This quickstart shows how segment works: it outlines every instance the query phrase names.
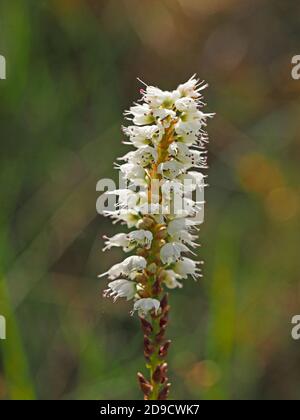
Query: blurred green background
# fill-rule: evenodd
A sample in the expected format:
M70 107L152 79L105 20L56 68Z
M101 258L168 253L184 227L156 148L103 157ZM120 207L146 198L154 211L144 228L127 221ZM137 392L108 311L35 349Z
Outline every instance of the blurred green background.
M136 371L143 369L142 340L138 319L129 317L130 306L122 302L116 305L100 296L107 280L98 280L96 275L123 258L119 251L102 254L102 235L116 233L119 228L95 213L96 183L101 178L118 177L112 168L114 160L127 149L121 143L122 112L139 96L137 77L165 89L172 89L195 73L211 84L206 93L209 111L218 113L209 125L210 143L210 164L205 223L201 229L201 256L205 261L205 276L201 282L186 281L184 289L172 292L172 314L169 336L173 341L170 358L173 399L298 399L300 395L300 343L291 340L291 317L300 312L299 259L299 178L300 82L291 79L291 57L299 53L300 3L292 0L39 0L0 0L0 51L7 59L7 81L0 81L1 154L0 261L0 313L7 317L7 341L0 341L0 399L128 399L141 398L135 379Z

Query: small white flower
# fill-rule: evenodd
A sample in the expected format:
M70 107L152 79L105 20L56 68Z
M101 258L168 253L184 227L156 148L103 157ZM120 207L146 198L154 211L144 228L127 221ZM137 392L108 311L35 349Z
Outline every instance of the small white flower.
M151 143L156 144L161 141L162 135L163 137L163 132L162 127L155 125L145 126L134 126L124 127L123 129L126 135L130 136L130 143L128 144L132 144L137 148L145 146Z
M176 273L180 275L182 278L187 279L187 278L190 274L194 279L195 280L202 276L201 275L201 270L197 267L200 263L184 257L179 261L176 263L173 269Z
M188 146L186 144L182 143L173 143L169 148L169 152L171 156L188 168L192 165L191 161L191 157L192 153Z
M187 224L185 218L177 218L179 219L175 219L169 222L167 229L169 235L171 236L175 234L176 234L176 232L186 229Z
M143 257L137 256L132 256L127 258L122 262L113 266L105 273L104 273L98 277L100 278L106 276L113 280L121 276L129 276L130 278L134 278L136 274L136 273L141 272L145 269L147 265L147 261Z
M127 301L133 299L137 291L137 283L123 279L118 279L108 284L108 289L105 290L103 294L104 297L113 297L114 301L115 301L119 298L126 298Z
M139 316L145 316L150 312L153 310L157 313L160 307L160 303L157 299L147 298L143 298L138 300L134 303L132 314L136 311L137 311Z
M128 238L129 236L129 242L131 246L143 246L147 249L151 248L151 244L153 239L153 235L150 231L142 230L137 230L129 233Z
M138 165L144 168L157 161L158 156L158 152L157 151L154 147L149 146L145 146L138 149L134 152L131 152L126 155L123 159L124 159L133 164Z
M162 183L161 188L161 190L163 197L167 198L171 198L172 194L182 197L184 192L184 184L178 180L174 179L176 180L166 180Z
M193 235L187 231L186 230L182 230L177 232L171 237L172 242L184 243L185 244L192 247L193 248L195 248L199 246L195 241L198 237L197 235Z
M106 239L105 245L106 245L103 249L103 251L109 250L114 247L119 247L126 248L128 245L129 244L128 235L124 233L119 233L121 234L116 234L116 235L110 238L109 238L106 236L104 236L104 239Z
M146 186L147 184L145 178L146 174L145 171L140 165L131 163L126 163L124 164L119 166L118 168L121 172L125 179L129 180L135 185Z
M198 132L190 131L186 131L186 127L178 126L178 124L175 128L177 136L177 142L185 144L190 147L191 146L195 144L199 143L199 138L200 134Z
M133 209L132 209L127 210L106 211L103 212L104 216L109 217L114 220L114 224L120 222L123 224L127 224L127 227L130 229L134 227L136 227L140 220L140 214Z
M145 247L146 249L150 249L153 238L153 234L149 231L143 230L138 230L130 232L129 234L122 233L117 234L111 238L105 237L106 241L105 243L106 247L102 250L105 251L110 249L113 247L122 247L125 252L130 252L138 246Z
M193 171L189 171L189 172L180 176L180 180L184 183L186 192L190 192L194 191L198 188L203 188L206 186L205 181L205 176L200 172Z
M161 248L160 255L161 260L163 264L171 264L176 262L180 260L182 251L183 252L189 252L189 250L184 244L180 243L167 243Z
M106 194L109 195L116 195L120 198L118 200L118 204L116 204L116 208L123 209L132 209L136 207L140 201L141 197L141 194L133 191L129 189L118 189L120 190L115 190L107 192Z
M164 276L164 282L169 289L181 288L183 287L181 283L177 280L181 278L181 276L176 273L172 270L166 270Z
M207 168L207 159L206 152L204 151L194 150L192 148L186 156L186 163L188 167L203 168Z
M176 119L176 112L170 109L160 108L153 110L153 114L156 119L164 125L164 127L169 127L170 123L171 123L172 119Z
M175 106L178 111L183 112L188 112L190 111L195 112L197 109L197 104L192 98L184 97L179 99L175 102Z
M201 96L200 91L206 88L208 85L203 82L199 82L199 80L195 78L195 74L185 83L178 86L177 90L179 93L181 97L190 97L196 99L200 98Z
M137 105L130 108L130 110L125 112L125 115L133 115L133 120L132 118L133 123L139 126L142 125L152 124L155 121L153 115L153 111L149 106L148 104L145 104L141 105Z
M163 177L167 179L171 179L171 180L177 177L182 173L185 171L184 165L174 159L160 164L158 168L158 173L162 175Z
M179 216L182 215L182 217L195 217L202 209L203 202L197 202L191 199L184 197L182 201L182 205L183 205L182 209L178 209L177 212Z
M176 123L175 128L175 129L178 134L182 133L189 134L189 135L193 134L198 136L202 127L202 123L196 117L195 119L189 118L184 118L186 119L181 119Z
M144 94L144 98L145 102L149 104L152 108L160 108L158 107L167 108L172 108L172 105L173 107L175 101L179 98L179 92L175 91L171 92L167 91L163 91L160 89L156 87L151 86L147 86L146 91Z

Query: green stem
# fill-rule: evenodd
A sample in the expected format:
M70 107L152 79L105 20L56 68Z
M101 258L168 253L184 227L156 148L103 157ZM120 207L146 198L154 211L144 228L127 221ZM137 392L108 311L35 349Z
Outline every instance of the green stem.
M141 318L144 335L144 351L150 376L149 380L145 379L142 374L138 374L140 384L146 399L151 400L163 400L167 399L170 385L167 376L167 364L165 360L170 342L165 340L165 332L167 327L169 307L167 303L167 294L162 298L164 291L160 274L163 270L160 258L160 249L165 243L164 236L166 233L166 226L157 224L150 214L146 217L151 226L147 226L151 231L153 235L153 239L151 249L147 251L142 249L141 253L147 260L148 264L147 268L152 265L156 273L145 271L146 279L145 286L145 297L149 297L155 299L160 300L161 304L160 313L156 314L152 313L149 321ZM158 156L157 163L152 165L149 175L149 180L148 199L150 204L152 200L151 193L151 181L155 179L161 180L161 175L158 174L158 166L169 159L168 149L170 145L174 140L174 123L166 131L164 136L158 148Z

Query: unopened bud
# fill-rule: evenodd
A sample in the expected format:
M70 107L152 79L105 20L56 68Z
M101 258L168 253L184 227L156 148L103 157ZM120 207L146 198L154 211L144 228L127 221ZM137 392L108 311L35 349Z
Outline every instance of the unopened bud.
M146 284L147 280L147 276L143 274L137 274L135 278L135 280L137 283Z
M166 227L162 227L162 229L161 227L157 234L157 238L160 239L166 239L168 235L167 229Z
M168 370L168 365L166 362L162 364L161 369L163 376L165 376L167 374Z
M164 345L160 347L159 352L159 356L162 357L166 357L168 353L168 352L171 342L169 339Z
M150 228L154 225L155 221L151 218L146 216L137 223L137 228L140 229L144 229L146 230Z
M154 348L151 342L147 336L145 334L144 337L144 353L145 357L149 357L154 352Z
M153 381L157 383L163 383L167 380L166 376L167 370L167 363L163 363L156 368L152 376Z
M166 400L169 394L169 392L171 384L169 382L168 384L164 386L164 387L160 392L158 396L158 400Z
M157 296L158 295L161 293L162 289L160 285L160 284L159 280L157 280L152 287L152 293Z
M164 311L168 304L168 294L165 294L160 303L161 303L161 307L162 311Z
M147 266L147 271L151 273L152 274L156 273L157 269L157 265L154 263L151 264Z
M140 319L143 331L146 335L150 335L152 333L153 329L152 325L144 318L140 317Z
M160 249L161 248L166 244L166 242L164 239L160 239L158 244Z
M152 385L147 381L141 373L138 373L137 375L140 387L143 393L147 396L149 396L151 393L153 389Z
M156 337L156 342L159 343L161 343L164 339L165 332L166 328L164 327L162 328L161 328L159 332L156 336L155 339Z
M168 314L164 315L160 320L160 327L162 328L166 326L168 322Z

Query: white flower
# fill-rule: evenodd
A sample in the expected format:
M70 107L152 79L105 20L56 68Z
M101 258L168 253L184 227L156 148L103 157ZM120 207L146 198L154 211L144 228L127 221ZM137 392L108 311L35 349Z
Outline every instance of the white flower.
M206 153L205 151L193 150L192 148L186 156L187 160L186 159L186 163L189 167L202 168L207 168L207 158Z
M180 177L181 182L185 185L185 191L190 192L194 191L198 188L203 188L206 186L205 183L205 176L200 172L192 171L187 172L189 173L183 174Z
M128 236L130 245L135 247L136 246L143 246L147 249L151 248L151 244L153 239L153 235L150 231L142 230L138 230L136 231L130 232Z
M199 132L187 131L184 129L187 127L178 126L177 124L176 130L177 138L177 142L186 144L187 146L191 146L195 144L199 143L199 136L200 136Z
M177 281L182 277L176 273L172 270L166 270L164 273L164 282L169 289L181 288L183 287L181 283Z
M174 194L178 196L183 196L184 190L184 184L177 179L173 180L166 180L162 183L161 188L162 195L166 198L171 198L172 194Z
M172 108L172 105L173 107L175 101L179 98L179 92L175 91L171 92L167 91L163 91L160 89L156 87L151 86L147 86L146 91L143 98L147 104L148 103L152 108L160 108L158 107L167 108Z
M155 120L153 116L153 111L149 106L148 104L145 104L141 105L137 105L130 108L130 110L125 112L125 115L132 115L133 119L132 120L134 124L139 125L143 125L152 124Z
M175 129L178 134L182 133L189 134L193 134L198 135L200 132L202 125L201 121L199 121L197 117L193 118L192 116L187 116L187 114L185 114L185 118L178 121L175 126Z
M176 262L180 260L182 251L183 252L189 252L189 250L184 244L180 243L174 243L168 243L164 245L161 249L160 253L160 257L163 264L171 264Z
M109 217L114 220L113 224L120 222L123 224L127 224L127 227L130 229L134 227L136 227L140 220L140 214L134 210L130 209L128 210L104 211L104 213L103 211L104 216Z
M115 301L119 298L125 298L128 300L126 301L133 299L137 291L137 288L138 284L132 281L124 280L126 279L118 279L108 284L108 289L105 290L103 294L104 297L113 297L114 301Z
M120 165L118 168L121 172L123 174L124 178L131 181L134 185L138 185L145 186L146 184L145 178L146 174L145 171L140 165L131 163L125 163L127 164Z
M162 175L164 178L171 179L171 180L177 177L182 173L185 171L184 165L174 159L173 159L166 162L162 163L158 166L158 173Z
M179 216L181 215L187 217L195 217L202 209L203 202L197 202L191 199L184 197L182 201L182 209L177 209L177 212Z
M152 142L152 143L156 144L161 141L163 135L163 131L161 126L156 125L152 125L148 126L131 126L123 128L125 134L130 137L130 143L124 143L127 144L133 144L136 148L142 147L148 145Z
M147 262L144 257L136 256L132 256L127 258L122 262L113 266L106 272L99 276L99 278L106 276L113 280L121 276L128 276L132 278L134 278L136 274L137 273L142 271L146 268L147 264Z
M186 112L190 111L195 112L197 111L197 102L191 98L185 97L179 99L175 102L175 106L178 111L182 112Z
M154 147L148 146L143 146L133 152L130 152L122 158L120 159L125 160L127 160L129 163L144 167L146 167L153 163L157 161L158 156L158 152L157 151Z
M197 267L200 263L184 257L179 261L176 263L173 269L176 273L180 275L183 279L187 279L187 278L190 274L194 279L195 280L202 276L201 274L201 270Z
M105 245L106 245L103 249L103 251L109 250L113 247L123 247L123 248L127 247L129 242L128 239L128 235L124 233L119 233L121 234L117 234L111 238L109 238L106 236L104 236L104 239L106 239Z
M150 311L154 310L157 314L160 307L160 303L159 300L150 298L144 298L137 300L134 304L132 314L136 311L137 311L139 316L146 316Z
M117 234L111 238L105 237L106 241L105 243L106 247L102 250L105 251L110 249L113 247L122 247L125 252L129 252L138 246L144 247L148 250L151 246L153 235L150 231L142 230L131 231L128 235L124 233Z
M115 206L120 209L132 209L136 207L136 206L139 202L141 197L140 194L133 191L129 189L119 189L121 190L116 190L110 191L105 194L110 195L116 195L119 197L118 204Z
M169 234L169 235L173 236L176 232L186 229L187 223L185 218L179 218L177 219L171 220L168 225L167 230Z
M197 235L193 235L187 231L185 230L180 230L182 231L177 231L171 238L172 241L174 242L183 243L194 248L198 247L200 245L195 242L195 241L198 237Z
M178 86L177 90L179 93L181 97L190 97L196 99L200 98L201 96L200 91L206 88L208 85L203 82L199 83L199 81L195 78L195 74L185 83Z
M160 108L153 110L153 114L156 119L164 125L164 127L169 127L170 123L171 123L172 119L176 119L176 112L170 109Z

